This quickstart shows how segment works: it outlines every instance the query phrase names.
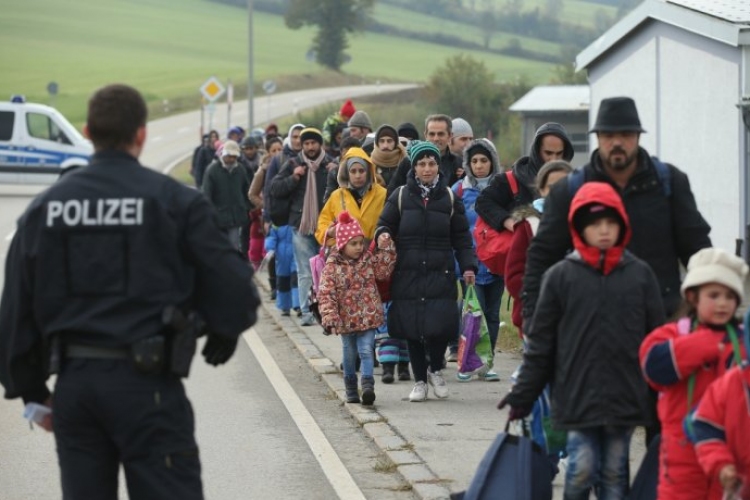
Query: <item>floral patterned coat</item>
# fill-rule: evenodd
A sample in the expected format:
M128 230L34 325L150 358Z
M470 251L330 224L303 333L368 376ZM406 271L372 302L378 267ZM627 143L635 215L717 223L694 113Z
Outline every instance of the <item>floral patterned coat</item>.
M322 272L318 294L319 306L323 327L327 329L335 328L337 333L344 334L363 331L381 326L384 322L383 308L376 281L387 281L393 272L396 261L395 246L392 241L387 249L376 249L372 252L366 250L358 260L350 260L333 247Z

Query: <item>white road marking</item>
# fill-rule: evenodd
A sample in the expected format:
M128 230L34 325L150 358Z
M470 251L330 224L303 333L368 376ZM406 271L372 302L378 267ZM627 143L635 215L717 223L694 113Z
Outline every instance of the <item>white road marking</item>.
M15 234L16 230L15 229L9 233L4 239L6 241L10 241L13 237Z
M340 499L351 500L365 500L365 496L359 488L312 416L305 407L275 362L255 330L251 328L243 333L243 337L255 356L264 372L306 441L328 479Z
M163 139L161 136L158 136L154 137L150 137L148 140L153 143L154 142L159 142Z
M177 132L179 134L183 134L191 131L192 129L193 131L193 127L190 127L186 126L178 129Z

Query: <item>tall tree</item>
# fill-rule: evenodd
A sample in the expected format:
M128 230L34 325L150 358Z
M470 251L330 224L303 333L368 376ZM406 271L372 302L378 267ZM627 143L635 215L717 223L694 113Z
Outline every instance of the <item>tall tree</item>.
M305 25L312 25L317 26L318 30L313 40L313 49L318 63L336 71L340 70L341 66L346 60L345 50L348 46L347 34L363 28L367 13L372 7L375 0L291 0L285 18L286 25L292 29L298 29Z

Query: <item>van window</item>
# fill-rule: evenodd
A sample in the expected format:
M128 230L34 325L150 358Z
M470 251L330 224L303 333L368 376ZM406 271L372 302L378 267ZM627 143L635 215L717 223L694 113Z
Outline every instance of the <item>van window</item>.
M58 126L49 116L38 113L26 113L28 134L32 137L64 144L72 144L71 142Z
M12 138L15 112L11 111L0 111L0 141L8 141Z

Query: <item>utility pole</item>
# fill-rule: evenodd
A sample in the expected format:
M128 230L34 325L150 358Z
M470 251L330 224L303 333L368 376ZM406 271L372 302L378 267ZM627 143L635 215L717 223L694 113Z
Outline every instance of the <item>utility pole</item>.
M254 128L254 111L253 107L254 91L254 60L253 53L254 49L253 44L253 0L247 0L248 16L248 133Z

